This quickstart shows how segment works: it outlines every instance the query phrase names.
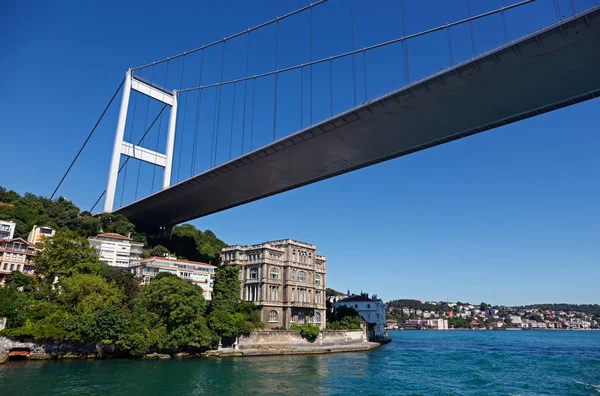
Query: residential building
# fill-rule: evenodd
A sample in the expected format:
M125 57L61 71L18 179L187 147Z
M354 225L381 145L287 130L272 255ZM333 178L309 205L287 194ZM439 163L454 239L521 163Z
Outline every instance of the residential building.
M387 319L385 325L386 329L391 330L396 330L400 327L399 326L397 321L392 319Z
M381 338L385 337L385 323L386 319L385 310L385 303L375 295L369 297L367 293L362 293L359 295L352 295L343 300L338 301L333 305L336 309L342 305L348 307L354 308L366 322L372 325L374 324L374 336L377 338Z
M34 264L33 259L36 253L36 250L34 245L21 238L15 238L13 239L0 239L0 284L4 284L4 277L14 271L18 271L24 274L34 276Z
M521 316L515 315L510 315L509 317L512 323L512 326L515 327L519 327L519 328L523 327L523 322Z
M6 239L4 240L13 239L16 226L16 223L9 221L4 220L0 220L0 239Z
M88 238L91 246L96 250L100 260L112 266L116 267L127 268L139 264L142 255L143 243L139 243L135 242L129 237L114 233L104 233L94 237Z
M141 284L146 285L158 274L162 272L167 272L175 275L182 279L187 280L196 285L201 287L203 291L203 297L209 302L212 298L213 286L215 278L215 273L216 267L212 265L200 262L183 260L179 260L169 257L151 257L141 260L138 264L131 267L131 271L135 274L141 277Z
M28 242L34 244L38 248L40 247L40 243L42 242L44 238L52 238L55 234L55 230L49 227L45 226L40 226L34 225L31 231L28 236Z
M427 327L438 330L448 330L448 321L445 319L430 319L426 321L427 323Z
M269 328L280 327L289 328L291 324L315 324L324 330L326 317L326 299L325 290L326 258L317 254L315 245L290 239L285 239L247 246L234 245L224 248L221 255L224 265L241 265L240 275L241 285L240 296L242 300L254 302L260 310L261 319Z

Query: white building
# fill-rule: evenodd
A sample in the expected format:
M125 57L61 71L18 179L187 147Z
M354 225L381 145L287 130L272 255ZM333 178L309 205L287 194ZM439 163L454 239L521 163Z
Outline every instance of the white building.
M96 250L100 260L111 266L125 268L139 264L142 255L143 243L134 242L131 238L115 233L104 233L94 237L88 238L91 246Z
M0 239L13 239L16 226L16 223L10 221L0 220Z
M427 321L427 326L438 330L448 330L448 321L445 319L430 319L428 320Z
M335 303L333 307L337 308L342 305L347 307L354 308L365 321L370 324L375 324L374 329L374 333L375 337L382 338L385 336L385 325L386 321L385 308L385 303L374 295L370 298L367 294L363 294L359 295L353 295L346 298Z
M151 257L146 259L142 259L138 265L132 266L131 271L142 278L141 284L146 285L158 274L162 272L170 273L201 287L203 291L203 297L209 302L212 298L213 286L215 278L215 273L216 267L206 263L183 260L179 260L167 257Z
M523 322L521 317L516 315L510 315L509 317L512 322L512 326L515 327L523 327Z

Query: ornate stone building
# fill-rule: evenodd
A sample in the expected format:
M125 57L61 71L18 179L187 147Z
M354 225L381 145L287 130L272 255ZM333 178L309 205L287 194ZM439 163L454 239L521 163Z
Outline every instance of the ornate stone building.
M226 265L241 265L240 275L241 285L240 296L242 300L254 302L260 309L262 321L270 328L278 327L289 328L291 324L315 324L324 330L326 313L325 292L326 258L317 254L315 245L288 239L247 246L234 245L222 249L222 262Z

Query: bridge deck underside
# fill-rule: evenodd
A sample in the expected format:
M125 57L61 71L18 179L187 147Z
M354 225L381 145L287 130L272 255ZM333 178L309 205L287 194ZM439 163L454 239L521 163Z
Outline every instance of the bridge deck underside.
M600 10L591 10L555 26L548 28L426 79L326 121L306 129L116 210L143 228L151 229L177 224L380 162L464 137L598 96L600 92Z

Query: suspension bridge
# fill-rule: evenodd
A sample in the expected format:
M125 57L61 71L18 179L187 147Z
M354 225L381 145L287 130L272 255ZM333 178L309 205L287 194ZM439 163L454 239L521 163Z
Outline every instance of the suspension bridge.
M600 96L600 4L593 4L577 10L575 1L569 1L567 9L557 0L525 0L478 13L472 12L469 0L465 4L466 17L407 35L404 0L399 0L401 33L398 37L357 48L354 3L347 1L349 49L332 56L319 58L314 55L313 15L327 0L322 0L234 35L177 55L129 70L110 103L123 91L106 189L92 209L104 198L103 211L121 213L144 230L155 231L335 176L525 119ZM409 43L428 36L435 36L445 49L448 61L445 66L422 78L411 80ZM306 32L300 32L308 41L308 59L298 64L280 67L281 30L286 21L306 15ZM383 61L394 65L392 75L403 82L400 87L381 94L370 95L369 66L377 51L393 47L398 56ZM555 18L550 23L513 39L509 39L507 19L511 13L535 4L553 11ZM273 69L249 73L251 40L271 28L274 40ZM502 43L478 53L474 24L481 21L490 26L493 20L503 37ZM115 208L119 176L122 180L121 205L127 182L127 168L130 158L138 162L134 199L130 202ZM227 44L240 50L241 74L229 80L223 78ZM350 76L341 85L347 108L334 107L335 62L342 62L343 73ZM466 28L472 53L458 61L454 30ZM132 141L136 112L140 113L139 97L146 101L141 139ZM148 195L138 197L142 162L152 170ZM206 60L220 59L220 68L212 66L214 81L209 83ZM162 181L156 184L157 170L162 172ZM266 113L271 120L257 120ZM298 120L295 127L289 120L294 118ZM149 115L151 106L156 116Z

